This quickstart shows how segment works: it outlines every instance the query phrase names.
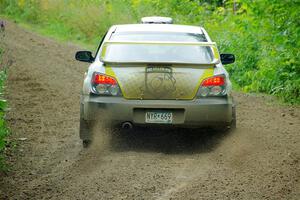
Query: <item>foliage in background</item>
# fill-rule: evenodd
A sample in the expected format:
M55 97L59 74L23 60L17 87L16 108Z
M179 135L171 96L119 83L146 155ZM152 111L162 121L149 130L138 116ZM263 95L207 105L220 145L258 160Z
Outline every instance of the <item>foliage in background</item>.
M278 0L165 0L39 0L0 0L0 12L14 20L32 24L43 29L43 33L68 40L74 40L93 45L96 47L101 37L112 24L134 23L139 22L141 17L155 15L172 17L178 23L204 26L212 37L219 45L221 52L230 52L236 54L237 62L231 66L226 66L235 82L244 92L263 92L275 95L290 103L300 103L300 63L299 59L300 35L300 18L298 14L300 4L300 0L290 0L286 1Z
M6 100L4 100L2 94L4 82L6 78L6 74L5 71L0 71L0 171L5 170L6 168L4 161L4 152L6 144L6 140L5 139L8 135L8 129L6 128L4 116L5 116ZM3 51L0 47L0 61ZM0 35L0 39L2 39L1 37Z

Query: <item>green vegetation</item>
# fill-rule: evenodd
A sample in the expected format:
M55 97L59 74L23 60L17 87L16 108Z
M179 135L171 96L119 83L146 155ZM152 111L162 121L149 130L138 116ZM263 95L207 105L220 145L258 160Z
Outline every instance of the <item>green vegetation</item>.
M75 41L96 46L101 37L111 24L133 23L138 22L141 17L155 15L170 16L178 23L198 25L204 26L210 34L213 40L217 42L222 52L230 52L236 54L237 62L227 67L236 85L244 91L249 92L262 92L275 95L290 103L300 103L300 61L299 57L300 37L300 18L298 12L300 8L300 2L296 0L283 1L279 0L260 0L256 1L250 0L135 0L47 0L0 0L0 13L19 22L29 23L40 30L45 34L68 40Z
M5 138L7 137L8 133L8 129L6 128L4 116L5 116L6 100L4 100L2 96L3 86L4 82L6 78L6 74L5 71L0 71L0 171L2 171L7 168L6 167L4 161L4 152L6 144L6 142ZM3 53L3 51L4 50L0 49L0 60Z

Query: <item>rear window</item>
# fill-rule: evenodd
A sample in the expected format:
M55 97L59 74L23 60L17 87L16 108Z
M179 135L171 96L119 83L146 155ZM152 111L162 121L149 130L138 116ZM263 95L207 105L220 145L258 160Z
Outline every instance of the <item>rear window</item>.
M118 42L120 41L121 43L109 44L105 47L104 53L102 53L102 59L107 62L132 62L155 63L185 63L206 64L210 64L214 59L211 46L192 45L176 44L177 43L190 43L207 42L203 34L178 33L146 32L121 32L119 33L115 33L111 36L110 41ZM122 43L122 42L127 42L127 44Z
M112 35L110 40L114 41L118 40L119 41L166 41L185 42L207 42L206 38L205 38L204 34L184 33L180 33L160 32L119 32L112 34Z

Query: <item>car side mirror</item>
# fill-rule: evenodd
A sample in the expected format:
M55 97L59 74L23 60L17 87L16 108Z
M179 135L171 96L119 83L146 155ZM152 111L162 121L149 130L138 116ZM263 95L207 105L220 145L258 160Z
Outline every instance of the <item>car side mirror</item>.
M76 51L75 59L79 61L92 63L95 59L94 58L92 55L92 52L88 51L78 51L77 53Z
M220 56L222 64L226 65L224 64L230 64L235 62L235 55L233 54L220 54Z

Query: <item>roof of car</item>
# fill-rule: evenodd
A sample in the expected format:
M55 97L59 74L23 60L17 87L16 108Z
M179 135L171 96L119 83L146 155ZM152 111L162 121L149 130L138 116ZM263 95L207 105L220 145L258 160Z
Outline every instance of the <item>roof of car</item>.
M115 28L115 32L136 32L140 31L143 32L143 31L150 32L169 32L188 33L192 33L203 34L202 30L200 26L178 25L172 24L171 24L128 24L124 25L115 25L114 28Z

